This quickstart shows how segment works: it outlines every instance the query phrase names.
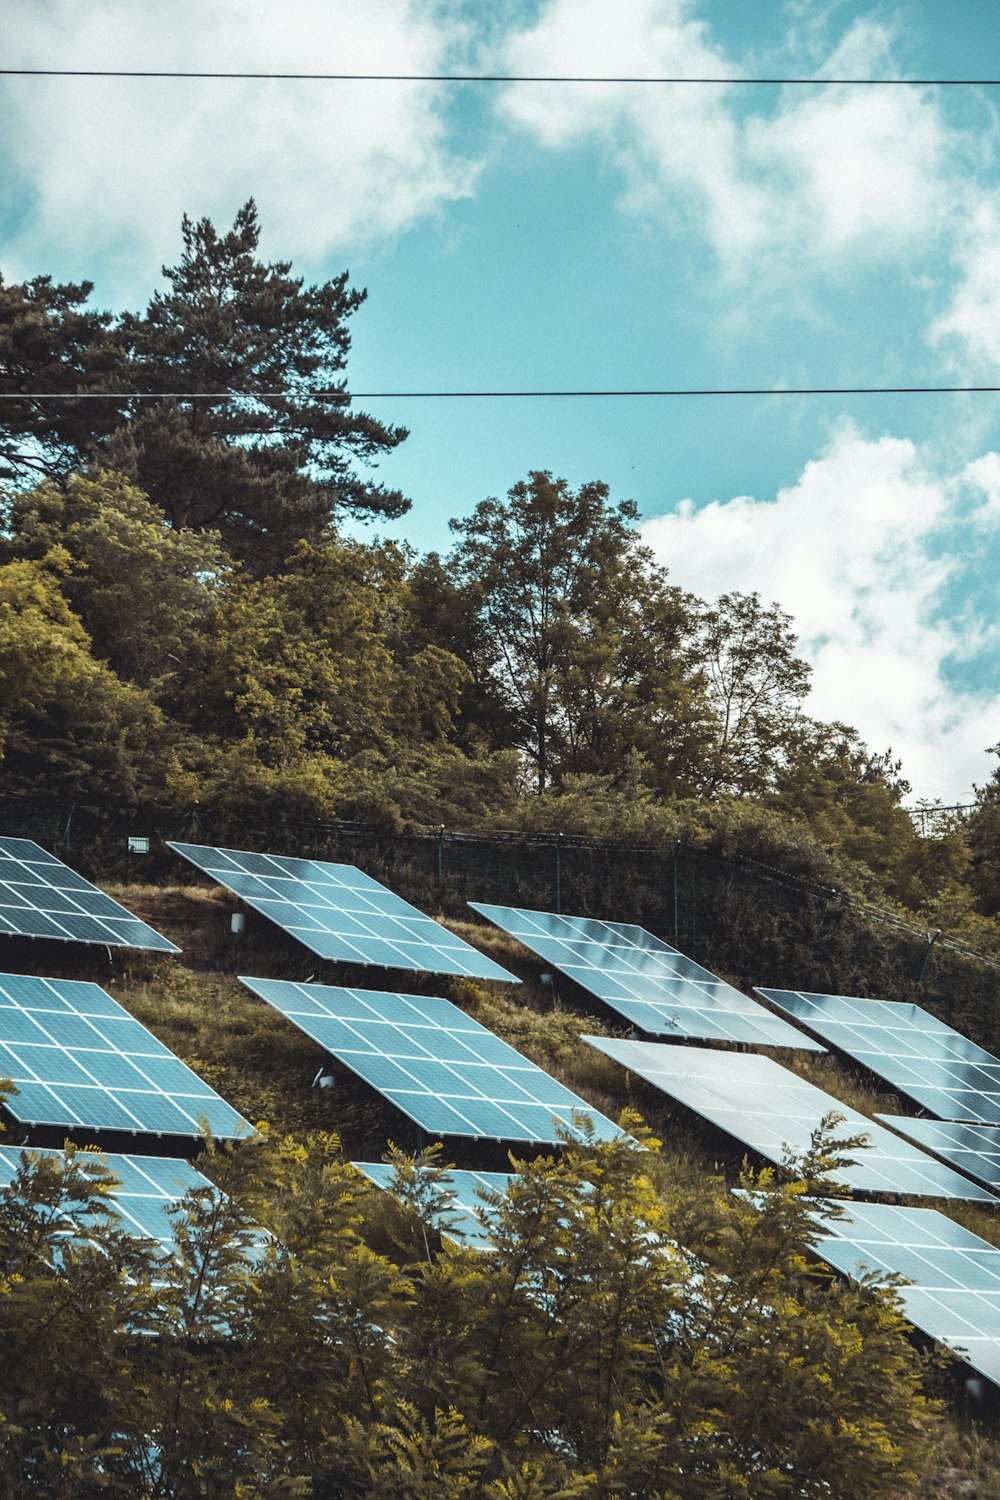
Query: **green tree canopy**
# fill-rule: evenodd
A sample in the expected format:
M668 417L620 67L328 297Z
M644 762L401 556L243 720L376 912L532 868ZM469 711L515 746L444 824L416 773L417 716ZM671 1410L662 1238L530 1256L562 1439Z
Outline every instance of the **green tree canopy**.
M700 719L687 675L691 601L670 584L634 531L637 509L631 501L611 502L607 486L593 481L574 492L566 482L539 470L512 488L506 498L482 501L468 519L450 523L460 539L447 562L456 584L467 595L457 638L472 636L471 663L476 679L487 684L500 713L491 715L495 732L526 756L539 792L569 772L608 773L634 748L656 756L665 783Z
M224 741L251 741L263 762L275 765L295 753L319 753L340 762L399 738L431 742L447 733L465 671L457 659L434 645L412 650L407 626L404 558L394 546L374 547L328 539L318 544L300 542L281 575L259 579L237 572L218 591L212 614L190 643L185 686L177 691L178 712L200 733Z
M57 284L48 276L39 276L22 283L6 283L0 275L0 395L25 395L23 400L4 400L0 430L0 481L33 482L43 475L66 475L90 452L95 442L112 432L120 417L115 403L86 400L74 402L62 398L79 392L121 389L122 371L109 335L110 315L86 308L93 283ZM46 402L45 393L60 398Z
M122 678L157 694L165 690L168 681L184 671L193 635L206 624L223 577L234 567L212 534L173 530L160 509L124 477L109 471L71 476L64 485L47 482L33 490L11 493L4 509L5 535L0 542L0 557L41 559L58 547L69 559L61 578L61 592L86 629L94 654Z
M176 266L164 268L168 290L154 295L144 315L122 317L116 331L133 389L163 393L162 401L133 406L128 423L108 446L109 459L125 467L176 528L216 529L235 556L279 564L299 538L317 539L337 514L400 515L408 506L401 495L360 477L356 465L368 465L407 435L352 409L343 374L350 345L348 321L366 295L348 285L347 273L319 285L306 286L287 261L265 262L258 258L259 222L252 200L238 212L232 231L220 235L208 219L183 221L183 256Z
M206 1163L224 1191L189 1193L176 1218L176 1254L165 1260L115 1226L107 1171L84 1153L25 1159L0 1201L0 1492L6 1497L250 1500L250 1496L428 1500L779 1500L888 1500L912 1479L925 1453L935 1409L921 1393L922 1368L891 1290L843 1287L808 1264L818 1225L802 1187L830 1163L822 1142L790 1180L747 1178L740 1197L713 1181L675 1182L656 1152L626 1142L568 1145L556 1158L518 1164L508 1193L487 1208L494 1246L485 1253L441 1237L438 1214L448 1201L433 1159L401 1166L399 1205L340 1161L335 1141L246 1142Z
M194 789L186 773L183 737L142 688L120 681L107 665L93 657L86 629L66 601L59 584L71 562L65 550L57 547L40 560L22 559L0 566L0 762L5 789L52 796L100 808L113 806L125 811L151 801L161 805L182 799Z
M788 756L809 684L810 668L795 653L796 640L789 617L775 604L765 608L758 594L727 593L700 615L699 656L703 666L709 713L710 736L701 770L703 788L710 794L757 795L773 786L776 773Z
M302 537L317 540L339 515L401 515L409 505L400 493L374 482L367 471L407 434L353 409L344 374L350 345L349 321L367 294L350 286L346 272L322 284L306 285L286 261L265 262L258 257L259 221L252 199L238 212L232 230L221 234L208 219L182 221L183 253L177 265L163 267L168 289L154 293L145 313L113 317L86 309L92 284L57 286L47 276L0 289L0 391L68 393L100 390L121 393L122 400L45 403L41 398L5 406L7 434L0 448L0 477L63 476L95 455L136 482L177 529L217 530L234 555L262 567L278 565Z

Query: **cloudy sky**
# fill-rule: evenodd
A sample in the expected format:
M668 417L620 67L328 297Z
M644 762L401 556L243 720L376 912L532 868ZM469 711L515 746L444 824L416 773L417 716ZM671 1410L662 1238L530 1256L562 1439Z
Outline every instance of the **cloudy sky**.
M318 279L348 268L370 299L355 319L350 381L355 390L1000 385L1000 87L719 86L47 79L1 77L0 268L9 280L40 273L94 281L100 306L140 308L179 249L182 213L226 224L251 194L260 208L265 252ZM851 722L876 751L893 746L919 798L963 801L992 775L1000 732L1000 624L995 580L1000 562L1000 396L767 397L366 403L413 434L380 473L413 497L412 511L392 532L422 550L448 548L448 520L541 467L577 483L597 477L640 505L645 537L678 584L709 599L726 590L757 590L789 611L813 671L812 714ZM843 0L505 0L361 0L8 0L0 16L3 66L446 74L1000 79L998 0L909 0L898 8Z

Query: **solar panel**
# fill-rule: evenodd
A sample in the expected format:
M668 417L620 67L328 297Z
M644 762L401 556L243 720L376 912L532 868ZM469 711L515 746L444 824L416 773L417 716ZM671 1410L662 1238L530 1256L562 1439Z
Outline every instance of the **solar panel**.
M73 1133L74 1128L202 1137L204 1119L215 1137L229 1138L250 1133L250 1128L234 1109L96 983L0 974L0 1078L11 1078L19 1090L5 1102L8 1113L25 1126L56 1126Z
M987 1126L962 1122L943 1121L879 1114L878 1118L909 1139L941 1157L952 1165L1000 1194L1000 1126Z
M287 857L171 842L170 847L325 960L518 983L516 977L354 866L305 858Z
M470 906L646 1033L824 1051L818 1043L640 926L471 902Z
M587 1036L584 1040L678 1101L692 1109L775 1164L782 1164L788 1148L799 1154L809 1148L811 1134L833 1110L846 1117L836 1134L841 1139L864 1132L869 1138L869 1148L857 1152L857 1164L837 1170L834 1179L856 1191L995 1201L992 1195L768 1057L703 1048L612 1039Z
M935 1210L851 1203L848 1218L833 1221L815 1251L840 1273L859 1279L866 1271L896 1272L914 1283L897 1288L907 1319L925 1334L957 1351L977 1371L1000 1385L1000 1250Z
M112 1154L101 1154L95 1158L118 1178L119 1184L110 1194L108 1201L118 1215L118 1227L122 1232L156 1241L164 1252L172 1251L174 1240L173 1225L166 1211L193 1188L215 1190L212 1184L183 1159ZM0 1188L13 1182L22 1157L64 1159L61 1151L0 1146ZM92 1159L89 1152L83 1159L79 1154L76 1161Z
M1000 1125L1000 1061L941 1020L914 1004L767 988L759 993L929 1112L941 1118Z
M437 1178L439 1188L452 1195L445 1212L437 1217L435 1227L452 1237L476 1248L487 1248L491 1243L490 1233L480 1220L477 1211L489 1213L489 1205L481 1194L507 1194L512 1174L473 1171L450 1168ZM354 1167L380 1188L392 1192L396 1191L396 1169L389 1163L352 1162Z
M618 1138L620 1130L552 1077L445 999L244 977L241 981L432 1135L550 1143L559 1142L558 1124L572 1129L574 1111L584 1111L592 1121L598 1139Z
M182 950L30 839L0 837L0 936L20 936L154 950L176 954Z

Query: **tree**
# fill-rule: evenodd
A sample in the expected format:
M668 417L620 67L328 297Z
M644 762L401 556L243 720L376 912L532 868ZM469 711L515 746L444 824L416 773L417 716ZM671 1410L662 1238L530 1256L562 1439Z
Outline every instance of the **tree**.
M822 1139L787 1181L768 1171L734 1196L717 1181L676 1181L657 1152L629 1141L568 1143L556 1157L516 1165L507 1193L483 1205L493 1247L486 1253L442 1236L439 1212L448 1202L433 1158L400 1168L401 1204L361 1180L326 1137L219 1148L202 1165L222 1189L191 1192L175 1214L176 1254L165 1257L116 1228L106 1172L90 1158L26 1158L0 1202L0 1495L158 1500L261 1495L423 1500L676 1500L887 1499L913 1478L935 1410L920 1393L922 1369L892 1292L871 1284L846 1289L808 1264L819 1227L805 1185L821 1187L832 1159Z
M758 594L727 593L701 614L699 653L705 676L712 740L703 774L705 790L711 795L726 793L738 795L758 794L774 785L775 773L786 756L809 685L810 668L795 653L796 640L789 617L775 603L765 609Z
M350 286L347 272L319 285L306 285L286 261L263 262L257 255L260 230L252 199L238 213L232 230L221 235L208 219L182 221L183 253L178 265L164 268L168 289L154 294L145 313L116 317L87 308L92 283L57 285L47 276L0 288L0 394L27 393L24 402L4 403L5 436L0 441L0 480L60 479L95 458L136 482L177 529L217 530L235 555L260 567L280 564L299 538L318 539L338 515L399 516L409 507L403 496L362 474L405 438L406 432L353 409L344 374L350 343L348 322L367 294ZM68 394L110 392L110 400L66 401ZM33 391L62 397L48 403Z
M39 560L20 559L0 567L0 700L3 706L0 721L0 754L11 728L19 718L37 713L53 698L71 693L94 672L87 635L79 618L70 609L60 589L60 576L71 566L67 552L56 549Z
M172 530L161 510L121 475L105 470L88 476L72 475L63 486L49 481L30 491L11 494L4 509L5 535L0 542L0 557L40 559L61 548L69 561L61 577L61 593L88 633L94 655L125 679L159 696L183 669L193 636L207 624L223 576L234 567L211 534Z
M394 546L373 547L327 539L318 544L300 542L280 575L255 578L236 572L217 592L213 610L190 644L184 683L175 697L179 714L200 733L226 742L245 741L265 764L279 765L295 754L317 754L342 762L395 739L433 742L447 734L464 671L457 659L434 645L413 651L408 640L404 558Z
M690 601L671 585L632 529L638 513L633 501L611 502L607 485L591 481L574 493L565 481L538 470L512 488L505 499L481 501L470 518L450 523L460 539L447 562L459 588L469 592L475 607L472 668L478 681L487 681L502 709L502 742L521 750L531 767L538 792L570 772L607 773L635 747L660 757L663 778L695 720L686 654Z
M65 549L55 548L41 560L22 559L0 566L0 769L5 790L45 794L98 807L116 806L121 810L182 798L190 786L184 771L183 737L141 688L120 681L106 665L93 657L87 632L61 592L60 583L71 563Z
M909 814L901 803L910 788L890 750L872 753L849 725L816 723L803 715L786 743L783 759L775 766L773 788L767 800L784 813L800 818L846 869L860 869L870 895L889 895L915 910L966 871L959 840L948 839L936 844L920 839Z
M94 442L112 431L121 417L117 404L88 400L73 402L62 398L81 391L120 389L121 374L109 335L110 315L85 308L93 283L57 284L44 275L23 283L5 284L0 275L0 391L5 397L26 393L23 401L4 400L0 439L0 480L33 481L43 475L66 475L90 451ZM57 399L46 402L44 393L54 394Z
M997 767L984 787L976 787L976 803L967 827L967 836L971 859L970 883L980 912L995 920L1000 914L1000 767ZM990 747L989 753L1000 756L1000 745Z
M124 315L116 330L132 390L162 394L161 401L133 404L128 420L105 449L107 462L124 469L163 511L175 528L216 529L235 556L261 563L280 563L300 538L318 540L334 518L342 514L399 516L409 505L400 494L358 476L356 465L370 465L407 435L352 409L343 374L350 345L348 321L367 295L349 286L346 272L323 284L306 286L285 261L266 263L258 259L259 223L252 199L238 212L232 231L220 235L208 219L182 221L184 252L177 266L163 268L169 288L154 295L144 316Z

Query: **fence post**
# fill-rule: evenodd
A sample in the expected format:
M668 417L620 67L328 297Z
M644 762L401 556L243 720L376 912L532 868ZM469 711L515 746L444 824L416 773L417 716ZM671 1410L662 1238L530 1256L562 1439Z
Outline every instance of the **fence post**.
M920 970L916 981L918 985L922 984L933 946L936 941L941 935L941 929L936 929L927 933L926 948Z
M679 896L678 873L678 847L675 841L673 849L673 900L674 922L674 935L675 939L679 938Z

